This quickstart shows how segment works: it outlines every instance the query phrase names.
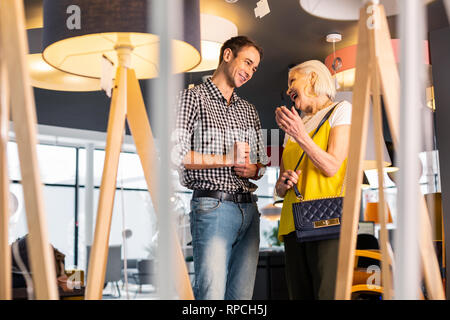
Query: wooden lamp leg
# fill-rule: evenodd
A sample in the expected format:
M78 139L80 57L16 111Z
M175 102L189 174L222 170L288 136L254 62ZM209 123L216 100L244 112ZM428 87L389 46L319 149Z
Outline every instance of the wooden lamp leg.
M382 163L383 161L383 146L384 140L382 130L382 119L380 95L380 91L377 73L377 70L374 70L372 82L373 102L374 136L375 140L377 164L378 176L378 195L379 193L378 202L379 202L378 209L378 214L381 228L380 231L380 242L382 261L381 269L383 292L383 300L392 300L392 280L390 266L390 260L388 248L388 244L389 240L386 226L387 222L387 211L386 202L384 194L384 172ZM374 64L374 68L376 69L376 64Z
M358 48L356 62L356 74L353 101L352 121L349 152L347 167L347 181L346 192L343 205L341 232L339 248L335 298L339 300L345 299L349 300L351 296L351 289L353 278L353 268L354 264L358 222L359 218L359 211L361 196L362 166L362 162L366 147L368 118L369 114L369 93L370 84L369 61L370 57L368 49L368 43L365 20L367 19L361 18L358 27ZM365 17L365 11L361 9L361 17Z
M33 279L36 299L59 299L56 283L56 274L54 266L54 261L48 239L47 226L42 193L42 185L40 179L36 148L37 141L36 136L36 117L33 93L30 82L27 68L26 55L28 48L25 30L25 21L22 1L12 0L1 0L0 5L0 27L3 55L7 65L10 88L12 113L17 140L21 169L23 189L29 234L28 244L31 260L31 267L33 271Z
M105 156L97 214L96 226L95 230L94 239L90 254L86 292L85 296L86 300L98 300L102 298L103 288L106 270L109 240L114 200L116 188L117 173L122 140L125 127L126 108L127 100L127 69L120 66L117 70L115 86L111 103L111 108L108 123Z
M392 50L386 50L386 48L391 48L389 30L386 17L382 6L378 6L378 10L380 27L375 33L374 38L375 43L376 61L374 61L377 67L385 102L386 108L385 108L389 124L391 134L395 147L398 147L399 135L399 102L400 82L394 55ZM419 193L420 203L420 238L419 246L421 261L422 261L426 287L431 299L444 299L445 296L440 277L440 273L439 266L432 242L431 227L424 196Z
M155 170L157 168L156 151L154 145L154 141L152 133L138 81L133 70L129 70L128 77L128 111L127 116L129 127L134 139L135 144L137 148L137 152L140 158L148 188L153 203L155 207L155 210L158 214L157 201L157 194L158 190L156 185L157 177ZM173 229L171 233L175 236L174 242L175 248L175 262L176 266L175 273L175 283L178 296L183 300L190 300L194 299L189 277L185 261L177 234Z
M152 133L140 87L134 70L130 69L128 73L128 92L127 96L128 102L127 119L142 166L148 189L154 206L158 205L157 204L158 189L155 183L156 177L155 168L157 168L156 150ZM158 208L155 207L156 212Z
M9 228L9 183L7 163L7 150L9 119L9 91L7 83L7 75L6 66L2 57L1 46L0 48L0 300L10 300L12 296L11 295L12 279L11 281L11 253L8 242Z
M370 81L376 81L379 76L385 100L387 116L394 143L398 147L399 103L399 93L400 83L393 53L391 47L389 31L383 6L368 4L373 6L377 25L369 33L366 23L369 19L367 5L361 9L360 14L358 41L358 50L356 64L356 75L354 92L352 124L348 165L348 188L344 203L336 285L336 299L350 299L357 228L357 208L359 208L360 177L361 169L362 155L365 150L367 128L367 113ZM437 260L432 244L430 220L426 210L425 200L422 195L418 195L421 200L421 223L420 246L421 258L423 265L427 289L432 299L443 299L444 295ZM390 247L387 243L387 235L385 234L382 241L382 246L385 274L388 269L386 265ZM374 80L370 78L375 72L377 76ZM376 66L372 71L369 66ZM384 274L385 281L388 276ZM374 91L379 91L376 86Z

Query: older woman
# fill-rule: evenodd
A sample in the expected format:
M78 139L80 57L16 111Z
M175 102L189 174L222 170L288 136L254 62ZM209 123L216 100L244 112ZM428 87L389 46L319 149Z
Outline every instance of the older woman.
M277 195L284 198L279 230L279 240L284 241L286 258L286 276L291 299L334 299L339 239L305 242L297 242L293 217L292 204L298 201L293 189L295 183L306 201L319 198L339 196L345 175L349 142L351 115L351 104L346 101L333 102L336 92L334 82L329 71L324 64L316 60L311 60L293 67L289 72L287 92L295 106L290 109L284 106L276 108L276 122L286 134L285 145L280 166L280 175L275 187ZM334 111L312 140L311 136L323 118L334 107ZM298 169L294 171L303 150L306 154ZM302 118L297 111L301 110Z

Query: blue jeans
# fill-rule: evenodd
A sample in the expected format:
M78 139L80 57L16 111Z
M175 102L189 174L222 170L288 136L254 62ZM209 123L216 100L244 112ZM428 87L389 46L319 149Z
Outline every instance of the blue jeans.
M206 299L219 300L250 300L253 294L259 251L259 232L260 216L256 203L237 203L206 197L199 197L191 200L191 206L190 219L192 239L195 276L194 293L196 299L202 300Z

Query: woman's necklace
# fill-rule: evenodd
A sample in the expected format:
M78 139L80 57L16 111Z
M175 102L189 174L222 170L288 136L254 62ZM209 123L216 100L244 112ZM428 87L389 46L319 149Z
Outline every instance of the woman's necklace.
M304 124L306 125L311 119L312 119L313 115L305 115L302 119Z
M319 111L314 114L305 115L302 119L304 124L305 125L313 119L315 115L316 115L322 111L322 110L326 109L332 105L334 104L332 103L334 102L330 101L326 103L324 107L319 110Z

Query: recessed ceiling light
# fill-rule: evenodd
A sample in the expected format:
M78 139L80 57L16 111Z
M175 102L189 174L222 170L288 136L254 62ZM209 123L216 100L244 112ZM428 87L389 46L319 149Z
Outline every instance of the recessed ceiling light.
M327 42L331 42L333 43L338 42L342 40L342 35L338 33L331 33L326 36L326 40Z
M224 0L228 3L234 3L238 2L238 0Z

